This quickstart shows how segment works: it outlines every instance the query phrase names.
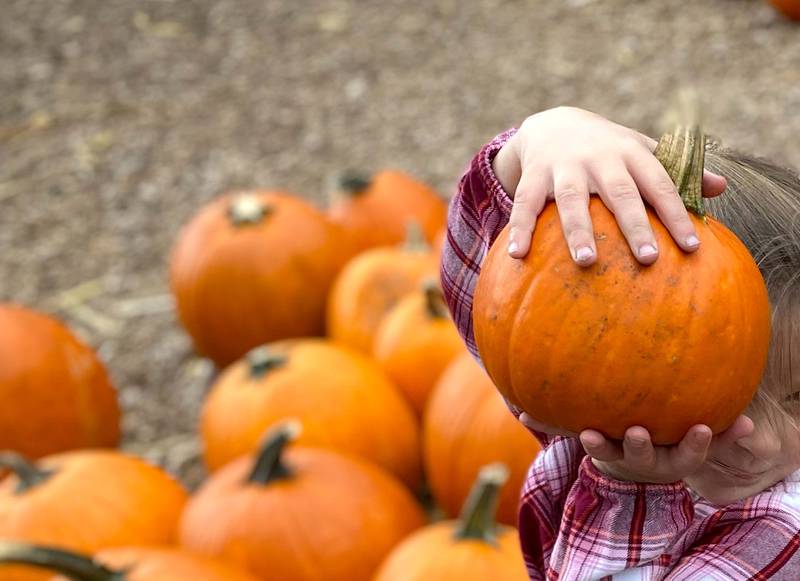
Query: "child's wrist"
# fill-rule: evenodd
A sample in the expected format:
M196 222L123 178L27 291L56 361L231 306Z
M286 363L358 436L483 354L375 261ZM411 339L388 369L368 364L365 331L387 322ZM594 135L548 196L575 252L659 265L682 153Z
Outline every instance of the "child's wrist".
M514 136L503 146L494 158L492 162L492 168L498 181L508 195L512 198L519 182L521 177L521 163L516 148L516 140Z

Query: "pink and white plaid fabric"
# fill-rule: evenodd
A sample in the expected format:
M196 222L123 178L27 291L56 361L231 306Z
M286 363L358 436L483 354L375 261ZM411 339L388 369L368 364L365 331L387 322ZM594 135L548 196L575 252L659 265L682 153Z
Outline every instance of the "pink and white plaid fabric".
M704 580L773 580L800 581L800 470L758 495L725 507L712 506L681 483L662 485L622 482L610 479L596 469L575 438L551 437L536 433L545 448L530 468L522 493L519 517L520 540L531 580L588 580L592 579L697 581ZM470 351L477 357L471 317L473 292L485 254L509 218L512 202L497 180L490 163L514 130L499 135L481 150L465 172L449 208L448 229L441 270L442 285L455 322Z

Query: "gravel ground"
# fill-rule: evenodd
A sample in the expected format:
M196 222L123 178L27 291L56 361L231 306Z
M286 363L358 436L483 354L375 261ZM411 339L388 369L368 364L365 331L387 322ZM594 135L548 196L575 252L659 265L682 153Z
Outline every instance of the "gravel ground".
M485 140L535 111L565 103L588 108L657 136L662 116L678 87L694 85L706 99L707 129L726 143L800 167L800 27L780 19L762 0L495 0L359 1L257 0L2 0L0 30L0 299L17 301L61 316L102 353L120 389L125 412L125 447L164 463L192 484L200 477L193 429L211 368L194 356L172 313L166 282L167 254L180 226L203 203L229 187L260 186L287 189L322 203L333 176L343 167L406 169L448 194L469 157Z

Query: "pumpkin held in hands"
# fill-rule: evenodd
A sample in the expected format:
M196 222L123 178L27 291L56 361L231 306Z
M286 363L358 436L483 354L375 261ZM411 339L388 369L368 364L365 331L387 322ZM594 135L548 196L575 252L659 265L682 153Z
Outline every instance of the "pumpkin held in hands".
M473 308L475 338L483 363L496 386L509 401L543 424L575 432L592 427L614 438L621 438L626 428L637 424L647 428L656 444L677 443L692 425L704 423L716 433L728 427L749 403L759 383L765 365L770 336L770 308L764 281L746 247L721 223L689 213L702 244L695 253L683 253L652 210L647 211L661 254L653 266L640 266L632 256L612 213L596 198L591 199L590 208L599 259L592 267L578 267L572 260L564 240L556 206L550 203L538 218L530 252L525 259L513 259L507 254L508 229L499 234L485 261L475 291ZM701 195L704 139L695 133L663 137L655 152L678 185L685 203L703 213ZM692 178L687 187L677 177Z

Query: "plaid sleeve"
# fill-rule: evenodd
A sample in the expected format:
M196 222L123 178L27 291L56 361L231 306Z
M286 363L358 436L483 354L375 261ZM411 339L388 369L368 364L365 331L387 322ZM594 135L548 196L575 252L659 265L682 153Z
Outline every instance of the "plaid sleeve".
M713 515L711 524L706 533L677 559L663 579L671 581L727 581L733 579L746 579L752 581L797 581L800 577L800 502L797 496L778 492L768 493L757 495Z
M662 558L692 523L694 511L693 499L682 483L666 484L647 484L617 481L599 472L588 456L583 456L576 475L573 471L576 464L574 456L580 453L580 444L571 438L560 438L534 463L523 493L520 521L520 537L531 579L601 579Z
M503 189L492 169L492 160L516 131L512 129L501 134L481 149L471 162L459 183L457 190L450 203L448 214L447 235L442 251L441 280L443 291L455 323L470 352L477 358L478 354L474 338L472 320L472 307L474 291L481 265L489 248L509 220L513 200Z
M457 190L451 200L448 213L447 236L442 250L441 282L445 298L457 328L472 355L480 362L472 326L472 309L474 290L483 261L491 245L508 222L513 204L511 196L505 191L494 173L492 162L499 151L517 131L512 128L496 137L482 148L472 160L460 180ZM552 442L552 436L529 429L545 448ZM506 402L513 414L518 418L521 410Z

